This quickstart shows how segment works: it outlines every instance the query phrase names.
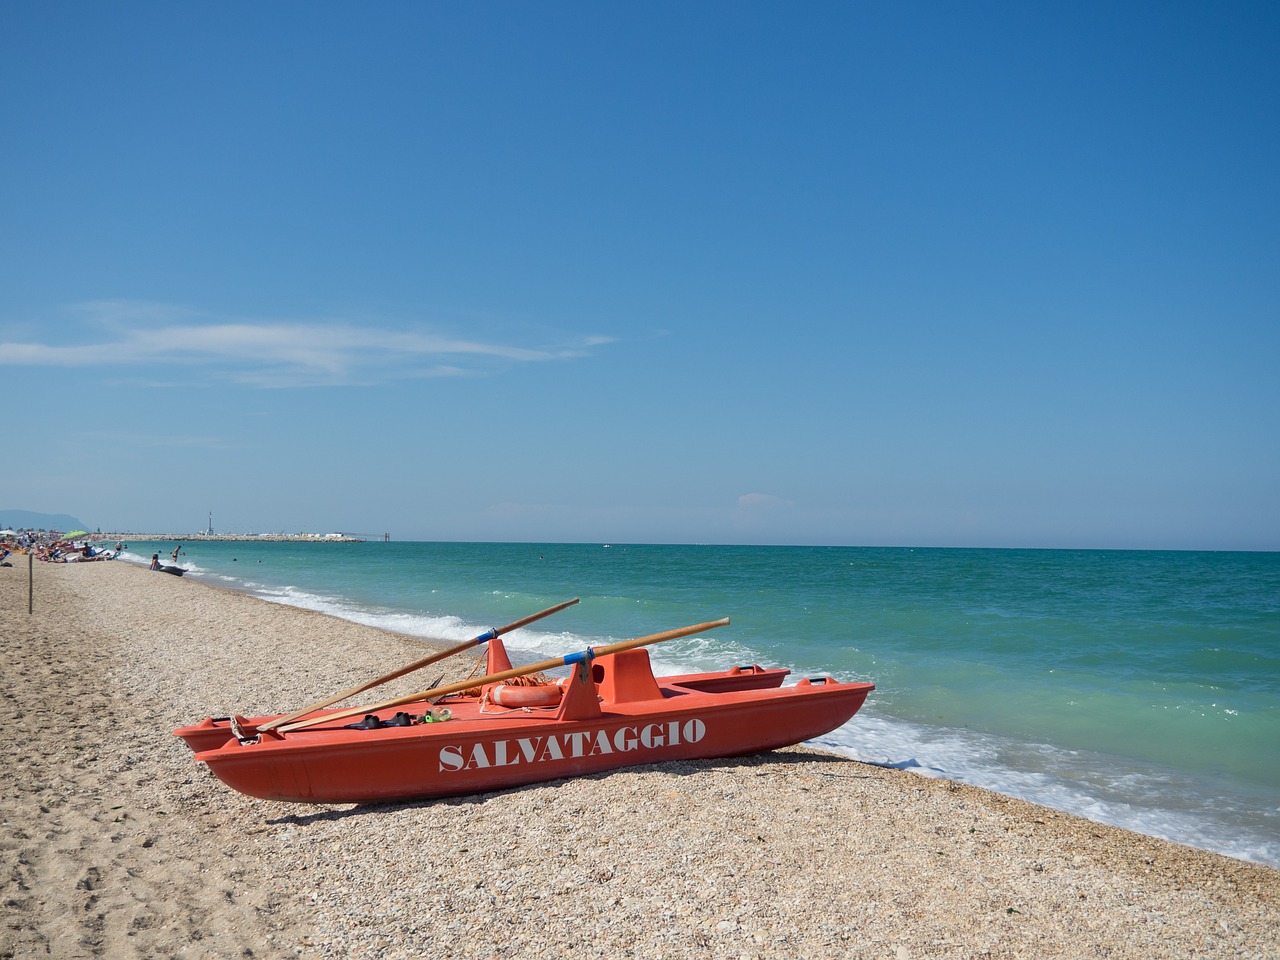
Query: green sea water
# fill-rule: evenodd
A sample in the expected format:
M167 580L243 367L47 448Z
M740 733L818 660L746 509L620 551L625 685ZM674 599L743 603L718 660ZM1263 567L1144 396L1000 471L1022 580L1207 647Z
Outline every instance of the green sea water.
M862 759L965 781L1150 834L1280 866L1280 553L1233 553L591 544L394 543L302 544L201 542L184 545L179 561L196 578L416 635L462 640L574 596L582 603L511 637L509 646L533 659L727 616L731 627L651 649L655 666L666 673L752 663L788 666L798 677L823 675L873 681L878 688L854 721L820 741L823 746ZM157 551L166 558L175 545L136 543L127 556L141 562Z

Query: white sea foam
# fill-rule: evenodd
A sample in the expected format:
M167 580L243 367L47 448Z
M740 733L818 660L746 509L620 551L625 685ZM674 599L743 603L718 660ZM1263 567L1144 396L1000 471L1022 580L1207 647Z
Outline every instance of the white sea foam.
M1193 780L1184 775L1097 754L1063 750L1049 745L1023 743L965 730L923 726L877 715L871 704L846 725L814 741L810 745L873 764L905 770L920 775L963 782L1110 825L1263 864L1280 867L1280 810L1249 809L1213 790L1213 784Z

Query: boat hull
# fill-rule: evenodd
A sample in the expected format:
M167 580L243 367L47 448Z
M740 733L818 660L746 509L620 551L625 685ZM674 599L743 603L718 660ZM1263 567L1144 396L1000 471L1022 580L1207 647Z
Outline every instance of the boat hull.
M734 666L724 671L664 677L659 681L664 687L693 689L708 692L730 692L740 690L776 688L781 686L790 671L784 668L765 668L758 665ZM230 717L207 718L197 724L181 728L174 731L196 753L216 749L236 737ZM236 718L245 737L255 737L259 727L279 718L282 714ZM321 716L338 712L339 708L318 711L308 716ZM455 703L451 701L448 706L455 707Z
M662 709L611 710L592 720L562 721L551 717L493 721L457 719L444 723L366 731L319 727L243 745L237 739L195 756L229 787L260 799L327 803L388 801L486 792L543 781L599 773L626 766L667 761L727 757L764 751L817 737L847 722L863 704L871 684L833 684L803 689L799 687L725 695L692 695Z
M735 682L725 673L654 680L645 651L632 651L579 670L565 686L564 700L554 708L505 710L477 698L449 702L450 720L370 729L352 728L350 716L281 734L275 730L243 740L228 736L215 720L176 731L221 781L238 791L260 799L320 803L381 802L479 793L644 764L746 755L798 743L825 734L851 719L874 688L871 683L841 683L829 678L780 687L785 671L753 672ZM426 713L430 703L402 705L407 714ZM397 710L390 708L374 714L386 722ZM222 741L208 750L199 746L216 737Z

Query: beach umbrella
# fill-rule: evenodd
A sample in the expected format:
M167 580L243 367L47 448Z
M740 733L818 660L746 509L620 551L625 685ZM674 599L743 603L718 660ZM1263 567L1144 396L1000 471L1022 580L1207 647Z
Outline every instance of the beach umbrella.
M68 540L76 540L87 536L88 532L84 530L76 530L65 534L64 538Z

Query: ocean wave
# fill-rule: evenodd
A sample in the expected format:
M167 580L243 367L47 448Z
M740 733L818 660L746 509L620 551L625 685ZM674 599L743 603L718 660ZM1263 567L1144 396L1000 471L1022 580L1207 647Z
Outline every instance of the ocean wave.
M1280 811L1241 802L1240 797L1215 790L1212 781L1199 781L1180 773L1094 753L1066 750L1046 744L1030 744L966 730L928 727L878 715L871 703L847 724L809 744L870 764L903 770L919 775L962 782L1123 829L1280 868Z

